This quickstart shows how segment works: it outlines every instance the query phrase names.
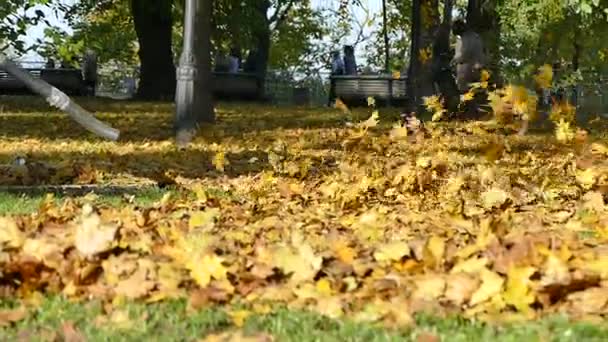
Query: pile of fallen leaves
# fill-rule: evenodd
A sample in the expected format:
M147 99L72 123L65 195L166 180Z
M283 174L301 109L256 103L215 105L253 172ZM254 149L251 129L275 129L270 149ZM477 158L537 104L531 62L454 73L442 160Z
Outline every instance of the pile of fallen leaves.
M579 318L602 320L608 311L608 212L605 205L608 171L606 142L586 136L561 142L551 135L502 136L488 123L452 124L428 123L414 141L406 128L378 126L378 112L358 124L304 128L271 127L273 116L269 114L266 128L246 131L252 120L265 120L256 114L272 112L268 108L246 109L253 117L222 114L224 121L197 139L189 150L180 151L168 140L120 143L89 143L47 140L31 145L9 139L0 145L5 156L26 152L35 157L50 160L62 153L75 156L105 180L129 176L138 179L162 174L184 191L168 193L155 205L141 208L129 203L119 208L97 205L94 196L66 200L59 205L49 196L35 214L0 217L0 295L33 299L41 294L58 293L76 299L100 298L110 303L131 299L153 302L171 298L188 297L191 309L225 303L249 303L248 309L230 312L237 326L253 313L266 313L273 302L314 310L326 315L402 325L411 323L413 313L428 312L438 315L455 313L487 320L523 320L560 312ZM151 131L162 125L146 116L136 125L138 130Z

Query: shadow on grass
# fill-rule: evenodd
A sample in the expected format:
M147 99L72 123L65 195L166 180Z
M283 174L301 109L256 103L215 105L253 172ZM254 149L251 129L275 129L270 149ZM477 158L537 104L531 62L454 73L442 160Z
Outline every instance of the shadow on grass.
M203 126L199 134L208 139L228 137L241 137L247 134L280 129L314 129L343 127L346 120L351 119L357 121L367 118L372 112L367 108L357 108L352 111L352 118L336 109L326 108L284 107L247 103L234 103L219 103L216 107L216 124ZM0 135L8 139L36 138L44 139L100 140L74 122L66 115L51 108L40 98L29 96L21 97L0 97ZM121 131L120 141L127 142L173 140L173 103L156 102L136 102L91 98L76 99L85 108L93 112L100 119ZM383 120L393 121L397 119L399 110L395 108L380 109Z
M215 154L206 151L194 150L173 150L158 152L136 152L125 154L121 154L111 151L107 151L102 154L93 152L89 153L72 151L60 152L33 152L28 156L31 160L47 162L52 165L60 161L83 161L90 164L95 169L107 175L126 174L136 177L146 178L153 181L162 186L167 185L167 178L164 172L169 172L176 176L191 178L235 177L256 174L272 168L268 162L267 153L261 150L245 151L238 153L226 153L226 159L230 162L225 167L224 172L219 172L212 163ZM14 156L0 153L0 160L11 160Z

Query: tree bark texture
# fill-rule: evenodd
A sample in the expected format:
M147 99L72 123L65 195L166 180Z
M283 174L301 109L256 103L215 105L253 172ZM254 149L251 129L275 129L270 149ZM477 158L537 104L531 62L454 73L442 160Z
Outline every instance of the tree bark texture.
M176 72L173 60L172 43L172 0L131 0L131 8L134 21L134 25L139 44L140 74L139 86L136 97L145 100L164 100L173 99L176 85Z
M255 60L248 62L254 66L255 72L258 77L259 85L259 97L264 96L266 75L268 68L268 64L270 55L271 41L271 31L270 27L271 23L267 14L271 4L269 0L258 0L255 5L256 13L256 24L253 32L253 36L256 43L256 53L251 57Z
M199 0L196 15L196 34L194 40L194 52L196 55L198 73L195 82L196 95L194 99L197 112L194 114L198 123L213 123L215 120L215 115L212 92L211 50L211 21L213 6L213 0Z
M450 63L453 55L450 48L450 38L453 4L454 0L444 0L443 20L439 26L433 48L434 81L449 113L455 113L459 102L459 92L452 71Z
M408 105L406 109L407 113L418 112L422 109L423 97L430 96L435 93L434 89L433 64L432 62L433 46L439 25L439 19L438 0L413 0L412 5L412 20L411 37L410 60L407 75L407 87L409 95Z

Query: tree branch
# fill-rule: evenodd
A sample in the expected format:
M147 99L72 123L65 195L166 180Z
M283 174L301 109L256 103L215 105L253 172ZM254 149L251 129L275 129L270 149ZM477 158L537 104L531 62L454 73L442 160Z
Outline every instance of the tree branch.
M284 21L286 19L289 12L293 7L297 0L285 0L283 1L278 1L277 5L277 9L274 13L270 18L269 21L272 25L273 22L275 31ZM285 6L283 10L281 10L281 6Z

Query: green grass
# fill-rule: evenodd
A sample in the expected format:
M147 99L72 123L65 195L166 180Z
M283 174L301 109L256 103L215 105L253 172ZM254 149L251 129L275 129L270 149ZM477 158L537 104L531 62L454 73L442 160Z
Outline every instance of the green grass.
M556 317L539 321L506 325L499 327L457 318L442 319L420 316L416 318L416 324L410 328L397 329L385 328L368 323L363 323L346 320L334 320L309 312L292 311L278 307L269 314L253 316L246 320L241 332L246 334L265 333L274 336L276 341L416 341L418 336L425 333L436 335L443 341L602 341L608 339L608 328L586 323L572 323L561 317ZM113 308L128 313L130 323L125 326L108 322L96 324L96 319L104 314L100 302L72 303L59 297L47 298L23 320L5 328L0 328L0 341L16 340L20 334L29 333L28 341L41 341L52 334L60 332L63 323L70 322L90 341L194 341L209 334L237 329L224 308L216 307L189 313L183 300L154 304L128 303L123 306ZM14 307L16 302L0 302L0 307Z
M114 208L130 203L140 207L148 207L161 200L166 193L170 192L177 196L194 199L195 195L186 190L173 187L162 188L154 187L139 190L133 193L117 194L100 194L92 201L97 205L109 206ZM46 197L46 193L25 194L9 193L0 191L0 215L10 215L29 214L37 211L41 203ZM215 198L222 199L238 200L233 193L218 188L210 187L205 189L208 196ZM59 194L54 194L54 201L59 206L68 196L57 193ZM77 200L86 198L86 195L82 196L69 196L71 198Z
M20 194L0 192L0 215L21 214L27 214L35 212L39 207L41 201L45 199L46 194ZM167 190L156 188L149 188L132 194L133 204L140 206L148 206L161 199L166 192L171 190ZM105 205L113 207L118 207L127 203L130 195L126 194L124 195L114 194L112 195L99 195L95 201L96 204ZM65 200L66 196L59 194L55 194L54 199L57 204L61 204ZM85 196L75 196L75 199L82 198Z

